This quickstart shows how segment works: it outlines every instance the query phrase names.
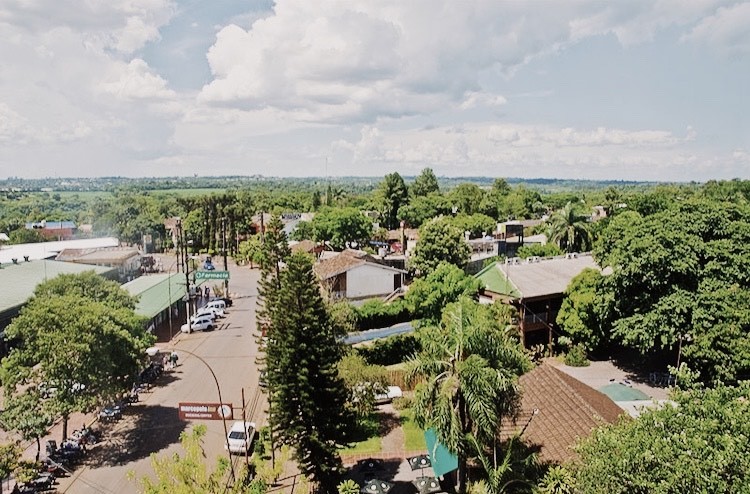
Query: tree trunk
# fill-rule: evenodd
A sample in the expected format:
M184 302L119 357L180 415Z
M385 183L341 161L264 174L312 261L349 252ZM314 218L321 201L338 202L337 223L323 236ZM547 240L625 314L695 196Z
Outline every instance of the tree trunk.
M36 457L35 456L37 463L39 460L40 456L41 444L41 440L39 436L36 437L37 448Z
M62 426L63 424L62 433L62 437L61 444L67 439L68 435L68 422L69 416L65 414L62 418Z
M457 488L459 494L465 494L467 489L467 463L466 452L463 447L459 445L458 463ZM465 400L459 390L458 401L459 419L461 424L462 442L465 440L466 435L468 432L468 417Z

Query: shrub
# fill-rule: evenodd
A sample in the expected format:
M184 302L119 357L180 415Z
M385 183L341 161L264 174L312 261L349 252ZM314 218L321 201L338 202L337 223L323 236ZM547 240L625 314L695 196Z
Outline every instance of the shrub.
M405 361L413 355L421 350L422 346L415 334L400 334L377 340L370 346L356 348L356 350L370 365L381 365L385 366L400 363Z
M405 410L410 408L412 404L412 398L408 396L401 396L403 397L394 398L392 401L392 405L395 410Z
M575 367L585 367L591 365L587 357L586 352L584 345L580 344L576 344L569 349L564 358L564 364Z
M356 309L357 319L357 325L359 330L366 330L391 326L398 323L407 322L412 319L412 315L408 307L404 302L400 300L387 304L379 300L372 300L365 303L360 307Z

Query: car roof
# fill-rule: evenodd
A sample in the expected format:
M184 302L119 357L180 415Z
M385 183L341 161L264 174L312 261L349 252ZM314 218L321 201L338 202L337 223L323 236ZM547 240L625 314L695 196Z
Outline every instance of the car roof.
M247 422L237 421L232 424L230 431L243 431L247 428L255 428L255 423L253 422Z

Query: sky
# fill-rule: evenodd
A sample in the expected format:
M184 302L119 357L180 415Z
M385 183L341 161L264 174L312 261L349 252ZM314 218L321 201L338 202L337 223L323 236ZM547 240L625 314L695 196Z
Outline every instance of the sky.
M381 176L395 171L412 177L428 166L439 176L460 176L675 181L750 178L750 1L698 0L463 0L243 0L1 0L0 5L0 178L127 176L134 177L246 175L283 176Z

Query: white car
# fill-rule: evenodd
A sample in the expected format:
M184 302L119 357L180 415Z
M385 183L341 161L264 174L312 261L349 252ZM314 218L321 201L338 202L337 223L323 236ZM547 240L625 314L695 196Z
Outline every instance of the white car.
M255 435L256 426L254 422L246 422L238 421L233 424L227 435L227 443L225 446L229 451L230 453L241 454L246 454L250 453Z
M220 312L215 309L211 308L201 307L203 308L199 308L195 316L196 317L205 316L209 316L215 319L219 317L223 317L223 311Z
M181 332L186 333L190 333L193 331L208 331L213 330L214 326L214 319L208 316L200 316L192 318L190 324L186 323L181 326Z
M403 392L399 386L388 386L386 392L381 394L376 394L374 399L376 404L380 404L387 403L391 402L393 399L403 397Z

